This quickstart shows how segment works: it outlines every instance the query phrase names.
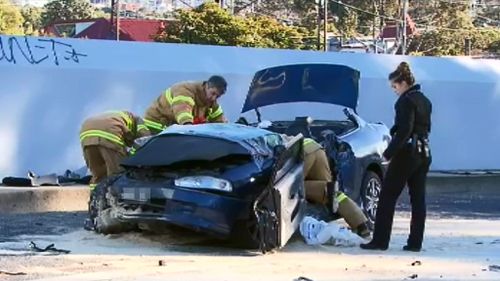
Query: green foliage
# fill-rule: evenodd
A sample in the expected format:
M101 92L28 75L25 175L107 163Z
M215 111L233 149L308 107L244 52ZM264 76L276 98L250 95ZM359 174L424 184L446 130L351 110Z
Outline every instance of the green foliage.
M303 47L302 40L303 35L298 28L283 25L271 17L263 16L257 16L245 18L229 14L226 10L222 9L215 3L210 2L200 6L192 10L178 10L175 16L177 21L168 25L165 30L156 36L155 40L159 42L200 44L211 45L241 46L250 47L282 48L297 49Z
M42 14L42 23L44 27L56 21L76 20L85 19L89 19L94 17L95 9L91 5L89 0L56 0L48 2L44 7L44 11L45 10Z
M337 28L344 38L349 38L353 37L357 35L358 21L358 16L356 12L351 9L343 7L339 9L339 18L338 23L336 26Z
M377 32L380 26L380 22L381 18L377 16L380 15L391 18L395 18L399 13L398 4L398 0L344 0L341 2L349 5L353 6L369 13L359 11L359 10L348 9L350 14L346 14L342 11L347 9L345 7L339 8L340 13L339 18L346 16L353 18L355 14L357 18L356 28L356 32L365 35L371 35L374 24ZM350 30L351 26L347 29Z
M23 28L22 26L23 22L23 18L20 11L17 7L13 6L9 0L0 0L0 34L11 35L23 35Z
M39 31L43 26L42 25L41 17L43 10L43 9L37 7L31 6L26 6L21 10L22 16L24 20L23 26L24 32L27 35L37 36Z
M430 21L434 23L438 28L431 31L424 32L414 39L409 51L421 52L425 55L437 56L450 55L463 55L465 52L465 40L470 39L473 41L480 41L479 37L475 40L479 32L472 23L472 19L469 14L469 10L467 5L453 3L439 2L436 7L439 13L434 13Z

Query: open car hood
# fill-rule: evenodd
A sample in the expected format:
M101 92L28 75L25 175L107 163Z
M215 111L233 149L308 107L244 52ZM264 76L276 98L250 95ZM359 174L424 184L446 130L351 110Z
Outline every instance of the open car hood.
M255 74L252 81L241 113L261 107L280 103L301 102L316 102L332 104L344 106L356 110L358 101L359 91L358 84L360 76L359 71L344 65L326 64L296 64L273 67L261 70Z
M187 125L172 125L159 134L152 137L132 156L125 159L121 164L126 167L149 167L168 166L177 163L187 161L213 161L231 155L247 155L253 158L254 162L260 167L263 160L273 156L274 146L282 144L282 139L278 134L258 128L235 124L211 123L213 124Z

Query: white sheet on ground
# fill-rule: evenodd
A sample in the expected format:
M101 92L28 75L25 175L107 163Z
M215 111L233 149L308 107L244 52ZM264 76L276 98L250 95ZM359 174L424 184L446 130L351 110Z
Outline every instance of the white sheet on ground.
M365 241L359 236L351 231L346 227L332 221L328 223L324 221L321 221L307 215L300 224L300 232L305 241L308 245L313 245L326 244L336 246L343 246L350 247L357 246Z

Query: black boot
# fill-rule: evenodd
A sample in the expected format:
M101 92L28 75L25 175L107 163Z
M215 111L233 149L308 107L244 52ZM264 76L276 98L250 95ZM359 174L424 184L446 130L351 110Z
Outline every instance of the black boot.
M365 239L369 238L371 233L370 234L370 230L367 224L368 223L363 223L357 227L356 232L359 236Z
M403 248L404 251L419 252L421 251L421 247L416 247L408 245L405 245Z
M373 239L372 241L366 244L362 244L360 245L361 249L368 250L383 250L383 251L388 249L388 246L382 246L377 244L373 242Z

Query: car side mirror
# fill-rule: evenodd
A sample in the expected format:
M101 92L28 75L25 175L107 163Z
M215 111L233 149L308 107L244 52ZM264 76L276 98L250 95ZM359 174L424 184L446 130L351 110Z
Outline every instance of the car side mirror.
M235 123L244 125L248 126L249 124L245 117L240 117Z

